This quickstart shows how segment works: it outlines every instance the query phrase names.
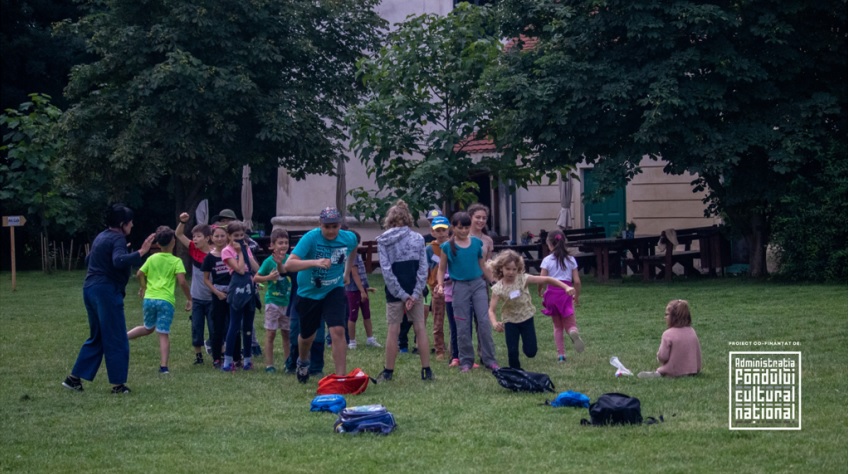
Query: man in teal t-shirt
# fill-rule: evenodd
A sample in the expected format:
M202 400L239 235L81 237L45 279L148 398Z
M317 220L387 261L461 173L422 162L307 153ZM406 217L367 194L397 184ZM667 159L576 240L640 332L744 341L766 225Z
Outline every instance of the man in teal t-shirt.
M336 375L346 375L346 349L344 327L347 317L344 287L356 256L357 239L354 233L340 229L341 215L335 208L325 208L320 215L321 227L312 230L303 235L293 250L284 267L284 272L298 272L298 287L295 303L300 320L299 349L299 357L296 364L296 372L299 382L306 383L309 377L309 360L310 346L323 319L327 323L331 337L335 371Z

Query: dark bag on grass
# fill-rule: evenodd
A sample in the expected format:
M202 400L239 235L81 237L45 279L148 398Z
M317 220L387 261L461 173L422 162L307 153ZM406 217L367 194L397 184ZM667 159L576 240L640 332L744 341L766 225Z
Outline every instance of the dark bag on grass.
M590 421L582 420L582 425L591 424L595 426L599 426L623 424L641 424L643 420L641 413L640 401L636 398L618 393L608 393L602 395L589 407Z
M554 385L548 375L539 373L527 372L523 370L504 367L492 371L498 382L503 387L515 391L542 392L548 391L554 392Z
M396 422L392 414L382 405L362 405L343 409L334 425L334 430L339 433L352 433L371 432L386 435L392 432L396 427Z

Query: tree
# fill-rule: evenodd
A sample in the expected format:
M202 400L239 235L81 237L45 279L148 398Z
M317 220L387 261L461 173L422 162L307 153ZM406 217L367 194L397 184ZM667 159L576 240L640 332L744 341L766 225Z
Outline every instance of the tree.
M385 23L372 11L379 0L341 0L317 2L292 2L280 0L251 0L238 2L155 0L128 2L116 0L90 0L85 3L87 15L66 27L84 37L96 61L74 67L66 93L74 102L61 121L67 138L67 170L75 180L104 186L112 199L123 199L135 189L154 186L167 176L175 196L175 212L195 209L206 184L229 181L238 187L241 166L250 164L255 174L274 173L279 165L287 168L291 176L302 178L309 173L333 173L336 157L341 155L344 110L359 97L353 80L357 59L380 41L379 28Z
M488 90L498 112L491 131L500 145L531 144L525 152L542 169L586 160L594 164L606 190L623 185L640 171L639 162L644 155L667 161L665 171L672 174L696 173L695 191L708 191L707 214L721 214L749 240L751 274L762 275L766 272L765 251L783 198L794 192L791 178L804 173L812 159L828 163L846 159L847 113L847 2L832 0L815 4L799 0L718 1L714 2L508 0L501 2L503 25L508 36L529 35L540 41L531 51L513 50L488 77ZM846 227L846 215L837 217L837 224ZM847 242L832 243L843 248Z
M78 39L53 35L52 29L55 22L79 18L80 12L75 2L51 0L0 0L0 49L3 53L0 58L0 110L16 107L21 103L29 101L29 94L38 92L49 95L53 104L62 109L68 107L62 95L71 67L86 58L84 44Z
M29 236L40 233L46 237L52 234L72 235L86 228L87 217L80 204L85 201L76 190L65 182L59 166L62 145L62 141L57 132L57 124L63 112L50 103L50 97L43 94L30 94L30 100L21 104L18 109L8 109L0 117L0 126L6 131L0 151L0 201L5 214L25 215L29 222L27 229L38 229Z
M487 172L494 176L526 176L529 172L497 156L474 160L464 148L465 143L486 133L487 111L477 96L479 81L483 72L499 55L502 47L495 28L492 9L461 3L447 16L433 14L410 17L389 35L385 46L379 52L359 63L358 75L369 92L368 100L354 109L351 118L352 145L370 175L374 176L379 190L368 191L361 188L352 191L357 201L352 210L355 215L378 220L395 199L404 199L413 210L423 210L447 201L467 203L474 199L475 186L469 178L473 172Z

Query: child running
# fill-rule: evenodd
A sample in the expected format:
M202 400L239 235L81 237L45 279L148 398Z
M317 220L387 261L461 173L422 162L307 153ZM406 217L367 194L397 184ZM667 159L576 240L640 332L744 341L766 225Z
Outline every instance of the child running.
M581 290L581 283L577 263L567 247L567 240L562 230L554 230L548 233L546 242L550 252L541 263L541 276L549 276L574 288L575 292L569 294L550 284L543 295L543 305L542 314L552 317L555 344L558 354L558 362L566 362L564 340L564 332L567 332L574 345L576 352L581 353L584 349L584 343L580 337L576 324L575 307L578 303ZM541 285L537 292L543 291Z
M523 258L513 250L504 250L488 263L497 281L492 290L489 312L490 321L496 331L505 333L510 368L521 369L519 357L519 342L522 338L523 353L530 358L536 357L537 349L537 341L533 317L536 312L531 300L528 284L549 284L550 288L557 287L571 295L575 295L575 289L552 277L526 275ZM502 303L501 312L502 322L498 322L496 316L499 303Z
M492 370L498 369L490 322L488 316L488 299L487 282L492 280L492 276L484 261L481 240L470 236L471 217L465 212L457 212L451 218L453 236L440 246L442 253L437 275L445 275L447 268L451 275L453 286L453 304L456 324L461 373L470 372L474 362L474 354L472 342L472 328L470 322L473 316L478 321L478 332L479 350L485 366ZM434 292L444 295L444 282L439 282Z
M291 283L282 268L288 258L289 242L289 236L285 229L275 228L270 235L270 249L273 254L266 258L254 278L255 282L269 282L265 293L264 328L266 332L264 355L267 373L275 373L273 348L277 330L281 332L284 360L289 357L290 318L287 312L290 298Z
M175 231L166 226L161 226L157 228L155 240L160 247L161 251L150 256L141 267L137 274L140 284L139 296L143 298L144 324L129 330L126 337L130 340L148 335L156 331L159 335L160 355L161 359L159 373L164 374L169 374L168 363L170 348L169 333L174 314L175 296L175 283L179 284L187 299L185 310L190 312L192 308L192 299L189 287L185 279L185 268L181 259L172 254L175 244Z
M254 314L256 306L255 299L256 292L253 276L259 267L252 253L244 239L245 231L244 225L236 220L228 224L226 228L230 244L221 251L221 258L229 270L231 277L227 298L230 316L229 326L227 331L225 355L222 370L226 372L234 371L235 366L233 362L236 346L237 335L241 329L242 337L243 361L243 370L249 370L253 369L251 344L253 332Z
M697 334L691 325L692 321L688 301L679 299L670 301L665 309L665 319L668 329L662 334L661 343L657 353L657 361L663 365L652 372L643 371L638 374L638 378L676 377L690 375L696 375L701 369L701 347Z

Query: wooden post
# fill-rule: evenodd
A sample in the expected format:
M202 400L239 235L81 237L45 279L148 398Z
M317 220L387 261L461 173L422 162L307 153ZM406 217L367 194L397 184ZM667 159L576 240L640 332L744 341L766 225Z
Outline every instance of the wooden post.
M12 292L16 291L16 268L15 235L15 228L13 225L10 229L11 255L11 268L12 288Z

